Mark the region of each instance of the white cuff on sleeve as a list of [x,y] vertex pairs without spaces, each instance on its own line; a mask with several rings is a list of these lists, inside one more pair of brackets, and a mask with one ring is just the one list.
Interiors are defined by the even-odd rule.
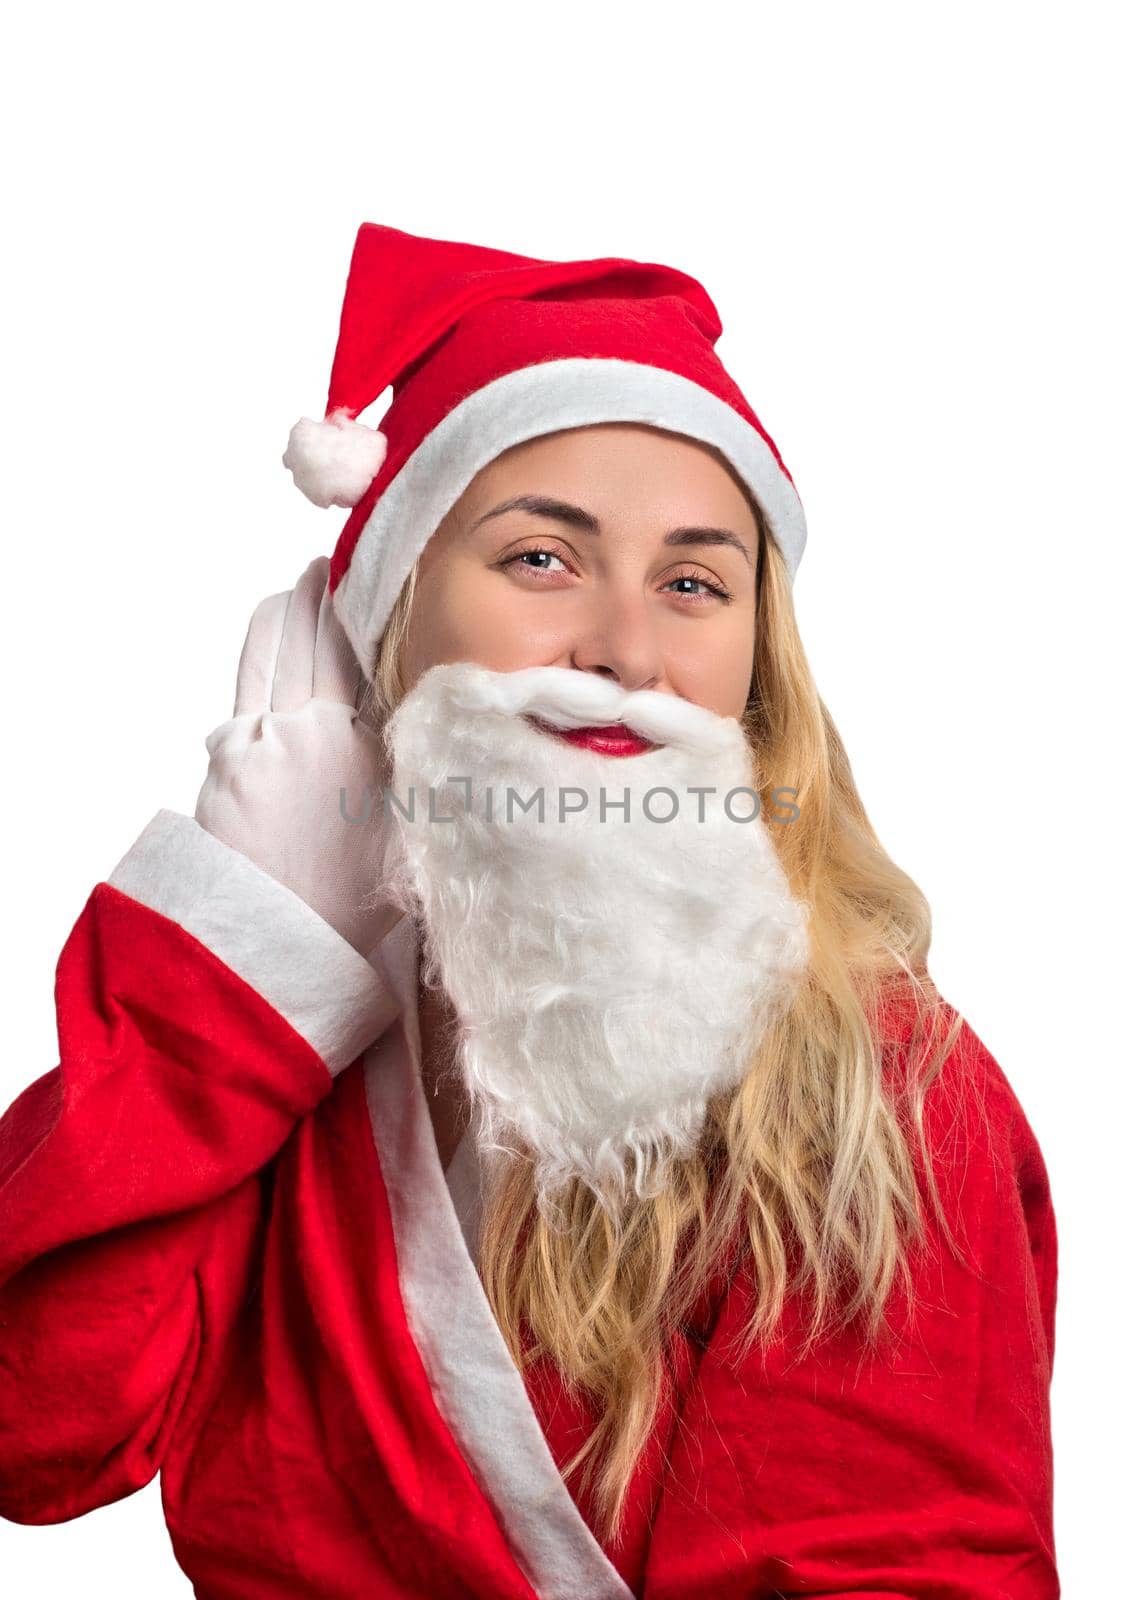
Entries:
[[158,811],[107,879],[114,888],[176,922],[254,989],[305,1038],[336,1076],[385,1031],[399,1011],[398,1000],[379,971],[298,896],[188,816],[166,809]]

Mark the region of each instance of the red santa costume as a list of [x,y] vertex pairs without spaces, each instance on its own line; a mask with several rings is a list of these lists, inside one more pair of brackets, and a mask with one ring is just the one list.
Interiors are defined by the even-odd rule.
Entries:
[[[560,1474],[593,1421],[544,1360],[521,1374],[508,1353],[475,1267],[482,1170],[469,1135],[443,1171],[421,1080],[417,933],[405,917],[365,956],[306,899],[193,818],[161,810],[85,904],[57,963],[59,1065],[29,1085],[0,1119],[0,1515],[31,1525],[70,1519],[160,1479],[175,1556],[204,1600],[291,1596],[575,1600],[819,1596],[1050,1600],[1056,1597],[1049,1406],[1056,1290],[1056,1228],[1042,1152],[1003,1071],[967,1023],[945,1072],[959,1096],[927,1095],[926,1128],[942,1202],[967,1254],[959,1264],[928,1211],[914,1322],[896,1355],[866,1357],[846,1333],[797,1362],[803,1307],[790,1305],[777,1340],[736,1369],[726,1350],[748,1318],[754,1286],[742,1265],[711,1282],[672,1356],[676,1380],[633,1479],[622,1536],[606,1549],[595,1535],[592,1506]],[[713,352],[721,326],[703,287],[672,269],[620,260],[550,263],[365,225],[356,239],[325,421],[298,425],[288,455],[297,479],[319,503],[353,505],[328,571],[334,609],[366,672],[398,590],[429,535],[480,467],[519,440],[597,420],[648,422],[714,444],[753,492],[793,572],[804,544],[804,513],[777,450]],[[378,435],[354,419],[391,382],[395,396]]]

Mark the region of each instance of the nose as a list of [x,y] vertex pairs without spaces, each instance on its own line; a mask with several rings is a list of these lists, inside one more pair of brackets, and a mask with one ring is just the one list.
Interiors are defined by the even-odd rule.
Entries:
[[577,669],[594,673],[610,679],[626,690],[653,689],[660,687],[664,678],[664,667],[649,619],[643,606],[619,602],[605,605],[596,615],[590,617],[583,633],[575,640],[570,653],[570,664]]

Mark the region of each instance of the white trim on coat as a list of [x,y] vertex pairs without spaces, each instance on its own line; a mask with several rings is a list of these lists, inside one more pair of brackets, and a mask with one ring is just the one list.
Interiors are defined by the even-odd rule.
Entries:
[[445,1180],[472,1260],[478,1260],[479,1231],[483,1206],[483,1176],[480,1165],[480,1158],[473,1129],[469,1127],[464,1133],[445,1170]]
[[369,1114],[391,1212],[402,1295],[408,1321],[442,1416],[499,1520],[518,1564],[541,1600],[632,1600],[632,1593],[584,1519],[558,1469],[525,1386],[495,1320],[465,1238],[442,1167],[421,1079],[421,1046],[417,1000],[420,947],[415,923],[406,915],[374,951],[401,1003],[401,1021],[367,1052],[364,1071]]
[[168,918],[197,939],[271,1005],[310,1044],[334,1077],[352,1063],[394,1021],[399,1005],[380,972],[296,894],[263,871],[247,857],[215,837],[193,818],[164,808],[158,811],[106,880],[113,888]]
[[432,429],[386,486],[361,531],[347,569],[333,595],[334,608],[368,676],[372,672],[377,644],[406,577],[434,531],[477,473],[510,446],[559,430],[602,422],[640,422],[692,437],[719,449],[746,484],[763,511],[793,578],[807,540],[806,521],[800,498],[762,434],[729,404],[701,385],[671,370],[622,359],[579,357],[538,363],[509,372],[469,394]]

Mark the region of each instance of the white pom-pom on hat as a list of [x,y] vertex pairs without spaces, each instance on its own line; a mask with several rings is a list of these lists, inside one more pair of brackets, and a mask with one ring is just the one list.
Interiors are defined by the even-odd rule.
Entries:
[[282,462],[291,472],[296,486],[315,504],[325,509],[333,505],[352,507],[358,503],[379,471],[386,455],[388,440],[381,432],[356,421],[345,408],[337,408],[320,421],[304,416],[292,427]]

